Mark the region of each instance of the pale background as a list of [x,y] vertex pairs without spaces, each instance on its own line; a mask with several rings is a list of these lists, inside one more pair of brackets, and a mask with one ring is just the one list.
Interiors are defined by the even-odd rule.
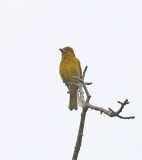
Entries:
[[136,120],[123,120],[116,118],[112,118],[102,115],[95,111],[89,110],[87,115],[82,145],[78,160],[137,160],[141,160],[142,154],[142,0],[97,0],[50,0],[26,0],[22,1],[14,0],[6,0],[0,2],[0,160],[70,160],[72,156],[77,134],[80,118],[81,109],[70,112],[68,109],[68,98],[67,89],[62,82],[59,75],[59,65],[61,57],[61,53],[58,49],[69,45],[74,48],[76,55],[79,59],[83,69],[87,64],[89,67],[86,76],[86,80],[94,84],[88,88],[92,96],[91,102],[95,105],[106,108],[110,107],[116,110],[119,106],[117,100],[124,101],[127,97],[130,102],[121,114],[127,116],[136,115]]

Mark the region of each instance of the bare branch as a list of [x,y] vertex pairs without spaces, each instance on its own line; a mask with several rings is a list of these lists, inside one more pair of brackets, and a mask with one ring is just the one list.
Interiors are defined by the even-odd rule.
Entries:
[[83,132],[85,121],[86,113],[88,109],[89,108],[82,108],[82,110],[80,124],[79,128],[78,133],[76,144],[74,148],[74,152],[73,155],[72,160],[77,160],[78,154],[79,153],[82,142]]
[[103,113],[111,117],[117,117],[123,119],[134,119],[135,117],[134,116],[126,117],[120,116],[119,113],[123,111],[122,110],[126,104],[129,104],[125,102],[129,100],[126,99],[124,102],[120,102],[122,103],[120,109],[117,111],[116,112],[114,111],[110,108],[107,108],[110,110],[103,109],[105,108],[95,106],[90,104],[87,105],[87,107],[101,112],[101,115]]
[[[136,117],[132,116],[126,117],[118,115],[123,111],[123,110],[125,106],[125,105],[129,104],[128,99],[127,99],[123,102],[118,101],[119,104],[121,104],[121,107],[116,112],[114,111],[110,108],[108,108],[108,110],[101,107],[98,107],[93,105],[89,103],[91,96],[86,86],[86,85],[90,85],[93,83],[84,82],[85,74],[87,70],[87,66],[86,66],[83,72],[83,74],[81,78],[77,77],[74,76],[73,78],[77,80],[78,80],[79,83],[75,83],[69,82],[70,84],[78,86],[80,95],[80,97],[82,104],[82,108],[83,106],[82,110],[80,124],[79,128],[78,133],[76,144],[75,146],[73,155],[72,160],[77,160],[77,159],[80,149],[82,141],[83,132],[85,121],[86,114],[88,109],[93,109],[97,111],[100,111],[101,115],[103,113],[109,116],[110,117],[117,117],[121,119],[133,119]],[[84,98],[84,92],[85,90],[86,96],[86,101]],[[84,91],[83,90],[84,88]]]

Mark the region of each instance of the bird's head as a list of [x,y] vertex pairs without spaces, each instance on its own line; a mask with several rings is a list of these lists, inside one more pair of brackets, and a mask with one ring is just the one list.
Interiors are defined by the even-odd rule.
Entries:
[[71,55],[69,54],[74,55],[75,55],[74,52],[74,50],[70,47],[65,47],[62,49],[60,48],[59,50],[61,51],[63,55],[67,55],[65,54]]

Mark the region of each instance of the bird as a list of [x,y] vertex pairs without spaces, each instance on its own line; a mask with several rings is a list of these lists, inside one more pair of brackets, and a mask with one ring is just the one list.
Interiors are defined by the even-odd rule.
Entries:
[[76,57],[74,51],[71,47],[68,46],[63,48],[58,49],[61,51],[62,55],[62,56],[59,68],[59,73],[63,81],[66,85],[68,87],[70,96],[69,100],[69,104],[68,108],[69,108],[71,112],[73,109],[76,110],[78,109],[78,105],[82,106],[81,105],[81,103],[78,92],[78,87],[68,82],[77,83],[79,82],[75,79],[72,77],[75,76],[81,78],[82,74],[82,72],[80,62]]

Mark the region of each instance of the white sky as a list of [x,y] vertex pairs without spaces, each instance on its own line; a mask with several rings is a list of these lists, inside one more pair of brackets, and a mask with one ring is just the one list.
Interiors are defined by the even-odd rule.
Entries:
[[112,118],[102,115],[95,111],[89,110],[87,115],[82,146],[80,151],[78,160],[102,160],[106,159],[113,160],[141,160],[142,154],[142,75],[142,0],[86,0],[69,0],[51,0],[23,0],[25,1],[12,0],[0,1],[0,76],[0,159],[3,160],[57,160],[70,160],[72,156],[77,134],[80,118],[81,109],[71,112],[68,109],[68,98],[67,89],[62,82],[59,73],[59,65],[61,57],[61,53],[58,49],[69,45],[74,48],[76,55],[80,60],[83,68],[87,65],[89,66],[86,76],[86,80],[94,84],[88,87],[92,97],[91,102],[96,105],[106,108],[110,107],[116,110],[119,106],[117,100],[124,101],[127,97],[130,102],[121,114],[127,116],[136,115],[136,120],[123,120],[116,118]]

